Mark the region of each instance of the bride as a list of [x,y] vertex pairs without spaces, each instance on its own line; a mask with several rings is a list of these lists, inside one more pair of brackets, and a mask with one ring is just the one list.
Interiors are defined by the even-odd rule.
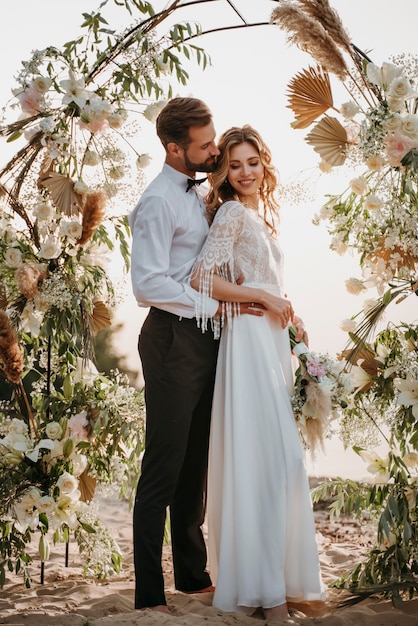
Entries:
[[[210,573],[216,587],[212,604],[221,610],[251,613],[262,606],[265,618],[288,617],[288,602],[323,600],[323,594],[313,515],[302,449],[290,401],[293,383],[290,346],[287,325],[294,322],[298,329],[298,340],[307,339],[300,318],[296,317],[283,289],[283,256],[277,240],[278,205],[274,197],[278,179],[270,151],[257,131],[247,125],[242,128],[233,127],[223,134],[218,145],[220,152],[216,171],[209,175],[208,213],[212,222],[210,232],[192,273],[191,285],[197,290],[224,302],[221,316],[211,319],[205,310],[203,297],[196,313],[203,332],[211,322],[216,335],[221,335],[212,412],[208,477],[208,545]],[[239,315],[238,302],[251,302],[265,310],[262,316]],[[235,283],[243,275],[244,284]]]

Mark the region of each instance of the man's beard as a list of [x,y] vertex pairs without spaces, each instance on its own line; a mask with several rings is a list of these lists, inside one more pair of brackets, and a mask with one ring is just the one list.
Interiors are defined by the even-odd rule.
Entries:
[[187,155],[186,150],[184,153],[184,160],[186,168],[191,172],[213,172],[216,167],[216,157],[210,157],[203,163],[197,164],[190,161]]

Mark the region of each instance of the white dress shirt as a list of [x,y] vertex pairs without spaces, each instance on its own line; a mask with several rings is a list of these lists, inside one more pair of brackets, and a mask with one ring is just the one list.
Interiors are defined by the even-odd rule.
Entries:
[[[205,205],[197,186],[186,192],[188,177],[165,163],[160,173],[146,188],[137,205],[129,216],[129,220],[132,236],[131,275],[133,290],[139,306],[144,307],[154,306],[158,308],[183,317],[191,318],[195,316],[196,304],[202,296],[189,285],[187,281],[195,260],[201,249],[208,233],[209,227],[205,213]],[[208,297],[207,308],[210,315],[215,315],[218,307],[218,301]]]

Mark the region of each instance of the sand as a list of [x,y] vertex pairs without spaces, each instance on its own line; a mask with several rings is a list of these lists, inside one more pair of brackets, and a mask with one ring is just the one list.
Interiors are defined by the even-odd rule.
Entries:
[[[70,543],[68,567],[65,566],[64,547],[61,543],[52,548],[50,560],[46,563],[44,584],[40,584],[40,562],[35,559],[31,569],[33,577],[32,587],[26,590],[20,577],[11,574],[0,594],[0,624],[34,626],[153,626],[170,625],[194,626],[198,625],[249,626],[292,624],[335,626],[418,626],[418,598],[406,602],[399,608],[394,608],[389,601],[368,600],[358,605],[343,609],[335,607],[345,597],[344,592],[329,588],[328,593],[328,605],[320,608],[307,605],[295,607],[307,616],[298,615],[286,620],[276,619],[266,622],[260,612],[250,617],[235,613],[225,613],[212,607],[212,594],[187,595],[176,591],[173,584],[170,545],[164,545],[164,564],[167,601],[172,616],[147,610],[143,611],[134,610],[134,584],[131,513],[126,502],[119,501],[114,494],[98,494],[94,497],[98,502],[101,520],[111,529],[124,555],[124,572],[105,581],[83,578],[80,558],[75,540]],[[361,561],[362,556],[372,545],[375,529],[347,517],[330,521],[327,504],[322,502],[314,509],[323,580],[327,586],[337,579],[341,572]]]

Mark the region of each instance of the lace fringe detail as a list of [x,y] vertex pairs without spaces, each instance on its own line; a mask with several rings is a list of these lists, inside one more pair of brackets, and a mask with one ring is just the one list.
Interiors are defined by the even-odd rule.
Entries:
[[[213,297],[213,278],[215,273],[213,268],[205,269],[202,264],[195,269],[200,272],[199,291],[199,296],[197,300],[195,309],[197,324],[200,329],[205,333],[208,329],[208,322],[210,319],[210,326],[216,340],[220,337],[221,330],[226,320],[240,314],[240,307],[239,303],[233,302],[221,302],[221,315],[218,314],[213,317],[208,315],[207,306],[206,308],[207,301],[206,297]],[[218,267],[216,272],[219,277],[229,282],[233,282],[234,273],[232,263],[225,263]]]

